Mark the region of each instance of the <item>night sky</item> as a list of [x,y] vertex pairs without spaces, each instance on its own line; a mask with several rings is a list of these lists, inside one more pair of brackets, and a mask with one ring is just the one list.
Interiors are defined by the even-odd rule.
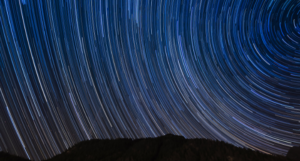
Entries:
[[285,155],[290,147],[300,145],[300,1],[294,0],[108,0],[0,0],[0,150],[37,160],[46,159],[62,152],[80,141],[93,139],[134,138],[156,137],[170,133],[190,138],[206,138],[225,141],[240,147],[244,147],[270,154]]

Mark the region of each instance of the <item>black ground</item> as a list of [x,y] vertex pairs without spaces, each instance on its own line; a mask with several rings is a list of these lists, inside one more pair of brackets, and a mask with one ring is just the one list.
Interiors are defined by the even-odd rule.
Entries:
[[[274,156],[265,154],[247,149],[239,148],[227,143],[223,142],[204,139],[186,139],[182,136],[168,135],[156,138],[150,138],[134,140],[128,139],[104,140],[92,140],[79,143],[62,153],[46,161],[293,161],[283,156]],[[0,153],[0,161],[9,161],[14,159],[21,160],[21,158],[2,153]]]
[[20,157],[9,154],[4,152],[0,152],[0,161],[27,161],[29,160],[21,157]]

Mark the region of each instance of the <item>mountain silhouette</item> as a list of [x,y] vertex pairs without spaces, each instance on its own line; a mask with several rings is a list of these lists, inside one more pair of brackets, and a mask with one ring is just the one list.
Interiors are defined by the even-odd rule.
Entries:
[[290,148],[287,154],[287,158],[288,158],[294,161],[300,161],[300,147],[294,147]]
[[4,152],[0,152],[0,161],[29,161],[29,160],[18,156],[12,155],[8,153]]
[[[167,135],[155,138],[148,138],[132,140],[133,139],[97,140],[92,140],[80,142],[59,155],[55,156],[47,161],[293,161],[293,160],[283,156],[279,156],[264,154],[260,152],[251,150],[250,149],[240,148],[222,141],[217,141],[206,139],[185,139],[185,137],[168,134]],[[0,154],[0,161],[9,161],[9,158],[3,159]]]

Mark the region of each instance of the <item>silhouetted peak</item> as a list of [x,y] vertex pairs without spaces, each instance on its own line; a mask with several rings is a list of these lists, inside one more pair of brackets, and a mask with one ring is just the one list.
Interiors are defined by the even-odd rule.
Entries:
[[300,147],[298,146],[299,147],[294,146],[296,147],[291,147],[288,152],[286,156],[288,158],[294,161],[300,161]]
[[9,153],[4,152],[0,152],[0,161],[29,161],[29,160],[22,157],[17,156],[9,154]]
[[[169,134],[155,138],[143,138],[134,140],[130,139],[116,139],[110,140],[106,139],[102,140],[90,140],[79,143],[68,149],[64,152],[48,160],[49,161],[98,161],[169,161],[200,161],[198,160],[213,161],[223,160],[230,161],[292,161],[283,156],[276,156],[264,154],[257,151],[253,151],[249,149],[238,148],[233,145],[223,142],[206,139],[185,139],[184,137],[170,134]],[[2,155],[2,157],[0,152],[0,161],[10,161],[15,159],[15,156]]]

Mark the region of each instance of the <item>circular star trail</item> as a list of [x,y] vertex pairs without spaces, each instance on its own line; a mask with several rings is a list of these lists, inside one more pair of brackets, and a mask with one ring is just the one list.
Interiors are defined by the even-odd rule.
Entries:
[[157,137],[169,133],[181,135],[187,138],[206,138],[225,141],[240,147],[244,147],[270,154],[285,155],[289,148],[300,144],[300,1],[294,0],[128,0],[88,0],[84,1],[68,0],[0,0],[0,151],[5,151],[32,159],[41,160],[54,156],[80,141],[97,138],[101,139]]

